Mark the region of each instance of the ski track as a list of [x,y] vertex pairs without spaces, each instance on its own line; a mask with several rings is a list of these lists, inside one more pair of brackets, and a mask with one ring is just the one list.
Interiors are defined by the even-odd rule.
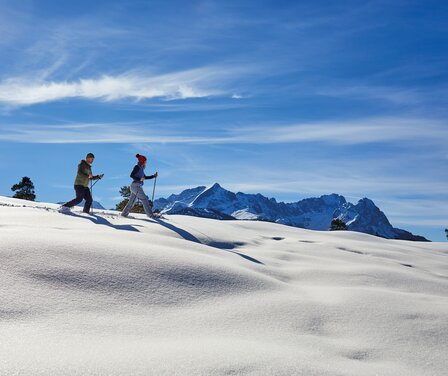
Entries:
[[311,231],[266,222],[224,221],[174,215],[156,221],[134,213],[132,218],[122,218],[114,211],[96,210],[93,216],[83,214],[77,209],[69,215],[59,214],[55,204],[33,203],[0,196],[0,375],[355,375],[434,376],[445,375],[448,368],[448,243],[421,243],[383,239],[361,233]]

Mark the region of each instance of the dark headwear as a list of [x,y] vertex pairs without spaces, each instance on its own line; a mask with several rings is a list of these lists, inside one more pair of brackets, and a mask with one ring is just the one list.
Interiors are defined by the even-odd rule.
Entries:
[[95,158],[94,154],[93,153],[89,153],[86,155],[86,159],[89,158]]

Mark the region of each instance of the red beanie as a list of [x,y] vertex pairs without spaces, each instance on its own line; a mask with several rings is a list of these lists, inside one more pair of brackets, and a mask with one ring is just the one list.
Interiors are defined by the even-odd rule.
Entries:
[[138,154],[136,154],[136,158],[137,158],[139,163],[142,164],[146,162],[147,158],[145,156]]

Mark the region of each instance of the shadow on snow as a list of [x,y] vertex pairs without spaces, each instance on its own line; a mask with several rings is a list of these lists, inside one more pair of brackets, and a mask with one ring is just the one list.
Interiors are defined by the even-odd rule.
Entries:
[[[196,236],[185,230],[174,225],[157,218],[158,219],[141,219],[141,220],[152,223],[157,223],[166,228],[176,233],[184,239],[196,243],[205,245],[235,254],[249,261],[257,264],[264,265],[264,263],[248,255],[232,250],[237,247],[243,245],[243,243],[210,242],[210,243],[200,241]],[[90,220],[92,222],[99,225],[104,225],[119,230],[131,231],[136,232],[141,232],[133,225],[121,225],[113,224],[103,217],[93,214],[89,216],[83,216],[72,212],[70,215],[76,217]]]

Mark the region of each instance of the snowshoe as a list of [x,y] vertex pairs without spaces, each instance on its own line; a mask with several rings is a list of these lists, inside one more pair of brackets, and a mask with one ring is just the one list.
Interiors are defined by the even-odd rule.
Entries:
[[62,206],[57,209],[57,210],[59,213],[66,214],[71,213],[71,208],[66,206]]

